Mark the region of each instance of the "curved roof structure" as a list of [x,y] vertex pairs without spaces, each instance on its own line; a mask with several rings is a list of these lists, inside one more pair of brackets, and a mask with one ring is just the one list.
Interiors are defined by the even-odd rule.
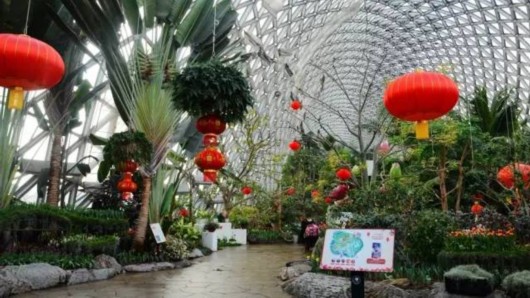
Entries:
[[[301,123],[304,130],[331,136],[357,147],[359,139],[354,136],[361,131],[367,132],[366,124],[377,118],[385,83],[398,75],[417,69],[445,71],[456,80],[463,95],[468,94],[477,85],[486,85],[490,91],[507,86],[516,88],[520,106],[527,114],[530,83],[530,3],[525,0],[277,0],[233,0],[233,5],[240,16],[232,34],[251,56],[248,62],[248,69],[257,101],[257,111],[268,118],[267,137],[279,141],[279,145],[261,154],[268,157],[287,151],[287,143],[298,136]],[[72,164],[89,155],[101,157],[101,149],[88,142],[91,133],[106,137],[124,126],[119,120],[108,88],[102,88],[95,101],[80,114],[81,126],[76,128],[66,141],[68,161]],[[19,145],[23,161],[16,185],[18,195],[25,195],[36,186],[41,167],[35,167],[35,161],[49,161],[50,134],[38,126],[38,111],[29,107]],[[87,58],[86,62],[91,65],[86,75],[93,85],[105,84],[105,77],[99,66]],[[288,108],[291,95],[300,98],[305,106],[301,111],[294,112]],[[43,110],[42,95],[36,94],[29,102]],[[232,152],[232,160],[237,161],[237,153]],[[371,130],[365,138],[370,139]],[[74,199],[76,190],[72,190]]]

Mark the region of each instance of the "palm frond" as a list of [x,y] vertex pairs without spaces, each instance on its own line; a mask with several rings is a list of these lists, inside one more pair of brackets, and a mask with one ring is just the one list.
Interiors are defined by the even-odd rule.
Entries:
[[[0,208],[8,207],[12,199],[12,186],[16,170],[17,161],[16,150],[16,143],[18,139],[18,128],[20,128],[22,123],[22,115],[20,111],[7,109],[7,104],[3,101],[0,105],[0,152],[2,152],[2,157],[0,160]],[[7,94],[5,88],[3,94],[0,98],[5,99]]]

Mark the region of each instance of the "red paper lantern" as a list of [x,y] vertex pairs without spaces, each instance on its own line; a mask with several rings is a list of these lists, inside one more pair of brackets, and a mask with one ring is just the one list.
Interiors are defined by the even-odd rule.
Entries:
[[291,109],[296,110],[294,111],[301,109],[302,107],[302,103],[297,99],[296,99],[292,101],[290,107],[291,105]]
[[118,182],[117,187],[118,191],[122,193],[128,192],[132,193],[136,192],[138,187],[136,183],[132,180],[133,174],[129,172],[125,172],[127,173],[124,173],[124,177]]
[[26,35],[4,34],[0,34],[0,86],[9,88],[8,109],[23,109],[24,90],[34,90],[47,88],[51,88],[61,81],[65,70],[65,65],[60,55],[54,48],[43,42]]
[[457,85],[448,77],[440,73],[419,71],[403,75],[399,77],[389,84],[384,95],[384,105],[390,114],[402,120],[416,122],[416,137],[420,140],[429,138],[428,121],[442,116],[451,111],[458,101],[459,93]]
[[197,120],[196,127],[198,131],[204,134],[203,139],[203,144],[206,146],[215,146],[218,144],[217,135],[222,134],[225,130],[227,125],[219,116],[211,114],[201,117]]
[[294,187],[290,187],[286,190],[286,194],[290,196],[294,195],[296,193],[296,189]]
[[[507,165],[499,170],[497,174],[497,180],[505,187],[509,189],[513,188],[515,181],[513,169],[513,165]],[[521,176],[524,183],[524,188],[528,188],[530,184],[530,165],[522,164],[517,162],[515,165],[516,170]]]
[[224,167],[226,163],[225,157],[223,155],[216,147],[207,147],[196,155],[195,160],[195,164],[203,171],[204,177],[204,181],[208,181],[215,182],[217,177],[217,171]]
[[336,177],[341,180],[343,181],[351,179],[352,175],[351,171],[345,168],[341,168],[343,169],[339,169],[336,173]]
[[471,212],[476,215],[478,216],[479,215],[483,212],[484,207],[477,201],[476,200],[471,208]]
[[297,141],[296,140],[292,141],[289,145],[289,148],[293,151],[297,151],[301,148],[301,144]]
[[243,190],[241,190],[244,195],[250,195],[252,192],[252,188],[248,186],[246,186],[241,189]]

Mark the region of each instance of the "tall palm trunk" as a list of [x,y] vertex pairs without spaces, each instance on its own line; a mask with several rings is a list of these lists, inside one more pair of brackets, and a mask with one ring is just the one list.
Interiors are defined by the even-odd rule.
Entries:
[[439,182],[440,198],[441,202],[442,210],[446,212],[448,211],[448,207],[447,196],[448,196],[446,182],[446,151],[447,151],[446,147],[442,147],[442,150],[440,154],[439,171],[438,169],[439,178]]
[[48,205],[54,206],[58,206],[59,199],[60,193],[60,180],[62,169],[62,148],[63,150],[62,141],[62,134],[60,128],[55,128],[53,134],[50,165],[49,177],[49,181],[46,199]]
[[143,176],[143,188],[141,196],[141,207],[137,221],[136,230],[133,242],[134,250],[137,251],[144,251],[144,244],[146,236],[148,221],[149,200],[151,193],[151,189],[152,177],[148,176]]

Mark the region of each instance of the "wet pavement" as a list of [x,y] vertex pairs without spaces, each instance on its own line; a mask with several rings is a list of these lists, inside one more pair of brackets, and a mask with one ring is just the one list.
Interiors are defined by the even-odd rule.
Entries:
[[235,247],[228,247],[209,256],[195,260],[191,267],[180,269],[147,273],[132,273],[119,275],[110,280],[32,292],[17,296],[16,297],[115,297],[166,297],[221,298],[225,297],[236,298],[247,298],[262,297],[277,298],[290,297],[290,295],[283,293],[280,287],[280,281],[277,277],[281,268],[287,262],[304,258],[303,246],[288,244],[283,245],[254,245]]

